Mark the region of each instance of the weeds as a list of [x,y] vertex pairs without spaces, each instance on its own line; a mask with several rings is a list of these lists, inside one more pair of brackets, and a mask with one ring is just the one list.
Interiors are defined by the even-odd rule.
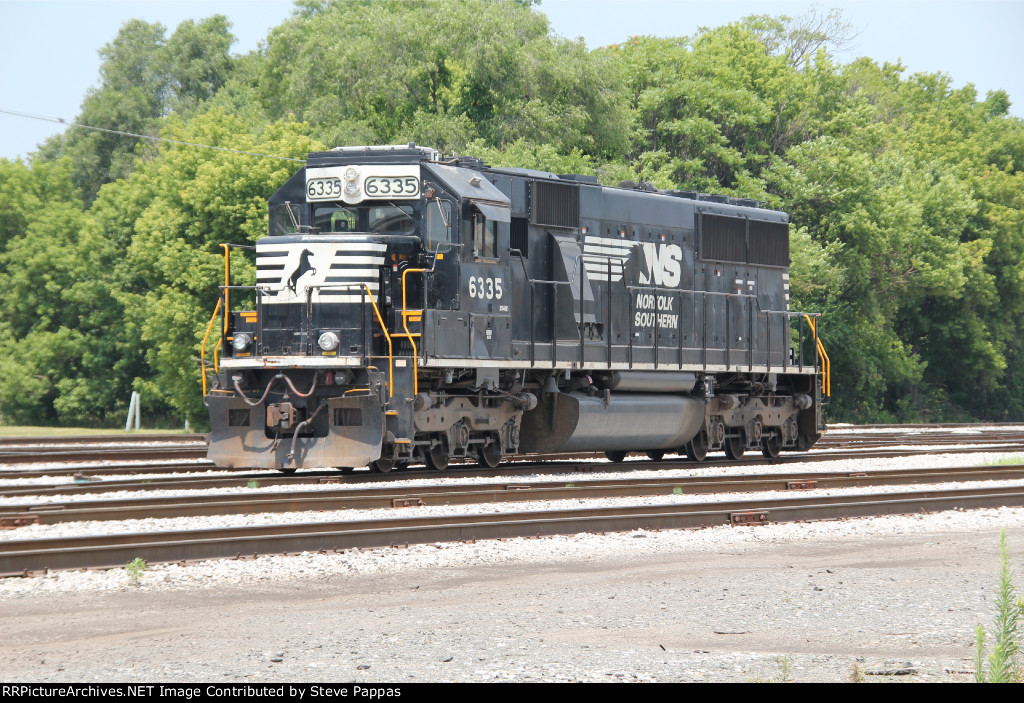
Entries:
[[793,662],[789,657],[781,655],[777,655],[774,660],[778,666],[778,682],[783,683],[789,683],[793,681],[792,675],[793,671]]
[[864,683],[866,679],[864,668],[858,664],[853,664],[851,670],[850,674],[848,679],[850,683]]
[[124,569],[129,579],[130,583],[134,586],[139,586],[141,577],[147,566],[146,561],[141,558],[136,558],[124,566]]
[[976,630],[975,669],[975,682],[1006,683],[1021,682],[1022,674],[1019,658],[1020,653],[1017,638],[1018,627],[1024,608],[1024,601],[1017,599],[1006,543],[1005,528],[1000,534],[1000,550],[1001,554],[998,592],[996,599],[996,613],[993,629],[994,642],[992,651],[986,661],[985,652],[986,630],[979,624]]
[[774,660],[778,668],[778,677],[770,679],[760,679],[762,678],[748,680],[749,683],[793,683],[792,673],[793,669],[793,662],[789,657],[782,655],[775,655]]

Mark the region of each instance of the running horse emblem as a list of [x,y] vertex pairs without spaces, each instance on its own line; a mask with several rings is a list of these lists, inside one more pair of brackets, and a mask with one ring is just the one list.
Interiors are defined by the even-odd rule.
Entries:
[[309,272],[316,273],[316,268],[312,266],[310,260],[313,254],[310,250],[304,249],[300,256],[300,262],[296,270],[290,276],[287,284],[292,293],[296,294],[297,281],[304,275]]

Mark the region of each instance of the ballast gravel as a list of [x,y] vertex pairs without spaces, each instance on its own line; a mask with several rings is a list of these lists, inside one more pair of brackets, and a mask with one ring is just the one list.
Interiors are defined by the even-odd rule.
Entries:
[[[147,566],[135,581],[125,569],[55,573],[0,581],[0,621],[5,624],[0,663],[6,681],[351,681],[363,682],[537,680],[544,681],[971,680],[975,625],[991,626],[999,562],[999,530],[1007,528],[1011,557],[1024,553],[1024,509],[1004,508],[810,523],[482,541],[198,563]],[[833,462],[726,470],[690,469],[678,475],[916,468],[924,466],[971,466],[1021,458],[997,453]],[[0,533],[0,540],[60,535],[63,529],[96,531],[104,523],[25,527]],[[531,509],[527,503],[508,506],[461,506],[456,512]],[[351,511],[325,519],[361,519],[389,511]],[[270,515],[269,522],[320,519],[301,513]],[[178,529],[176,519],[155,521],[158,529]],[[181,523],[205,527],[216,524],[205,517]],[[107,523],[117,531],[126,531],[126,523]],[[686,503],[714,497],[683,496]]]

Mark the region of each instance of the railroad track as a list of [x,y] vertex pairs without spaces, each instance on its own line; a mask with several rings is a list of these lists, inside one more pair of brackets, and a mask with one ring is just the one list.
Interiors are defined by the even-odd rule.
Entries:
[[387,519],[274,525],[14,541],[0,543],[0,576],[24,575],[55,569],[112,568],[141,557],[148,563],[174,562],[300,552],[322,552],[440,542],[637,530],[690,529],[720,525],[755,525],[802,520],[821,520],[987,507],[1024,505],[1024,486],[1006,488],[933,490],[891,494],[786,497],[707,503],[590,508],[434,517],[403,517]]
[[[106,461],[129,462],[118,466],[101,467],[65,466],[48,470],[102,469],[105,474],[129,473],[128,469],[137,468],[140,460],[151,462],[174,460],[190,460],[207,470],[214,468],[206,460],[205,435],[114,435],[102,436],[53,438],[45,441],[14,438],[0,438],[0,465],[31,463],[65,463]],[[987,430],[969,434],[962,431],[971,425],[908,426],[901,431],[883,431],[891,426],[863,426],[856,429],[882,428],[880,432],[851,432],[851,428],[839,428],[825,435],[815,446],[818,451],[836,448],[882,448],[896,445],[921,444],[957,446],[982,443],[1024,446],[1024,432],[1019,425],[1005,425],[1006,429]],[[147,441],[176,442],[175,446],[82,447],[81,444],[129,444]],[[549,455],[552,460],[602,456],[598,454]],[[6,471],[0,471],[0,477],[9,477]]]
[[66,463],[100,461],[136,461],[144,457],[147,461],[162,461],[176,459],[188,459],[193,460],[206,459],[206,446],[185,445],[141,446],[136,447],[114,448],[109,447],[64,449],[16,448],[7,447],[0,450],[0,465],[44,462],[53,463],[62,462]]
[[[513,476],[524,473],[584,473],[617,471],[691,469],[696,467],[731,468],[754,465],[833,461],[845,459],[885,458],[931,454],[1007,452],[1024,452],[1024,432],[1016,439],[994,440],[979,438],[972,444],[956,443],[887,449],[855,446],[835,450],[814,449],[807,453],[785,453],[773,461],[752,453],[737,461],[713,456],[699,465],[682,458],[607,463],[599,454],[558,454],[527,456],[504,462],[495,469],[481,468],[472,463],[454,464],[441,474],[422,467],[412,467],[383,474],[361,471],[343,478],[349,482],[371,482],[398,481],[410,478]],[[175,487],[225,487],[239,484],[238,480],[280,481],[281,485],[341,475],[333,471],[307,471],[287,477],[274,470],[218,470],[209,461],[192,464],[153,465],[137,463],[112,466],[50,467],[38,469],[0,471],[0,479],[36,479],[63,475],[71,479],[71,483],[39,487],[39,491],[52,489],[76,492],[109,490],[105,487],[119,485],[112,481],[99,483],[94,480],[105,476],[216,472],[237,474],[238,478],[210,478],[199,476],[177,478]],[[130,482],[140,490],[168,486],[163,478]],[[10,488],[0,487],[0,495],[13,495]],[[211,481],[221,483],[207,486],[200,485]],[[14,491],[24,492],[38,487],[30,487]]]
[[15,445],[69,446],[87,444],[136,444],[144,442],[206,442],[206,435],[195,433],[134,433],[129,434],[64,435],[60,436],[38,437],[14,436],[0,437],[0,448]]
[[[381,508],[547,500],[774,491],[922,483],[974,480],[1024,480],[1024,465],[935,470],[907,470],[854,475],[845,472],[787,473],[753,476],[671,478],[654,475],[660,469],[693,469],[698,465],[682,460],[609,462],[575,461],[580,455],[549,455],[546,462],[509,462],[492,471],[454,467],[443,474],[425,470],[407,470],[386,475],[364,472],[346,476],[330,471],[284,476],[276,472],[239,471],[235,475],[95,480],[100,475],[210,471],[210,463],[151,464],[138,461],[111,467],[83,467],[76,481],[60,484],[0,487],[0,495],[26,498],[18,505],[0,506],[0,527],[68,522]],[[150,563],[300,551],[339,550],[392,544],[630,529],[764,523],[795,519],[828,519],[857,515],[1020,504],[1024,486],[988,490],[930,490],[924,493],[851,498],[814,496],[756,501],[530,512],[499,515],[467,515],[433,519],[424,517],[337,523],[320,523],[112,536],[0,542],[0,575],[15,575],[47,569],[110,568],[140,556]],[[735,468],[743,465],[970,452],[1024,451],[1024,430],[1002,429],[977,433],[926,431],[909,436],[889,431],[827,436],[810,454],[787,454],[773,463],[755,455],[742,462],[711,460],[700,468]],[[125,500],[77,500],[57,505],[33,502],[33,496],[134,491],[205,489],[234,486],[278,488],[253,494],[175,497],[136,496]],[[638,478],[515,483],[521,473],[589,473],[625,470],[643,473]],[[507,477],[509,481],[451,487],[406,487],[399,482],[410,477],[476,477]],[[0,472],[1,478],[35,478],[71,470],[67,467]],[[342,488],[295,491],[299,486],[314,483],[356,484]]]
[[576,482],[556,481],[545,482],[477,484],[413,487],[392,486],[304,491],[261,491],[255,495],[233,494],[86,500],[63,503],[34,503],[0,506],[0,527],[16,527],[32,524],[245,514],[432,506],[553,500],[766,492],[935,483],[958,481],[1024,480],[1024,465],[861,472],[799,473],[724,477],[720,476],[672,478],[650,476],[615,480],[589,479]]

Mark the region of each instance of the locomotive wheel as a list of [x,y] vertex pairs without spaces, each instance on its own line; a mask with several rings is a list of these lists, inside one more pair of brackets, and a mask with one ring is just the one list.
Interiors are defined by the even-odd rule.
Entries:
[[646,451],[648,458],[654,461],[661,461],[664,457],[666,453],[665,451],[657,450]]
[[702,462],[706,459],[708,452],[708,443],[706,434],[702,430],[690,441],[685,444],[685,452],[688,459],[695,462]]
[[746,444],[745,439],[741,436],[727,437],[724,443],[725,455],[731,460],[738,460],[743,456]]
[[371,470],[378,473],[389,473],[395,466],[397,461],[393,458],[382,458],[379,459],[370,463]]
[[606,458],[611,462],[618,463],[623,462],[628,452],[617,450],[613,451],[606,451],[605,454]]
[[425,454],[425,461],[428,468],[437,471],[443,471],[448,468],[450,461],[450,455],[446,438],[442,439],[439,443],[431,447]]
[[354,473],[354,467],[336,467],[337,471],[344,475],[348,475]]
[[781,440],[777,435],[773,434],[763,438],[761,446],[762,453],[765,458],[772,459],[777,459],[781,450]]
[[501,458],[501,448],[499,443],[495,442],[484,445],[479,448],[477,453],[479,466],[489,468],[495,468],[500,464]]

